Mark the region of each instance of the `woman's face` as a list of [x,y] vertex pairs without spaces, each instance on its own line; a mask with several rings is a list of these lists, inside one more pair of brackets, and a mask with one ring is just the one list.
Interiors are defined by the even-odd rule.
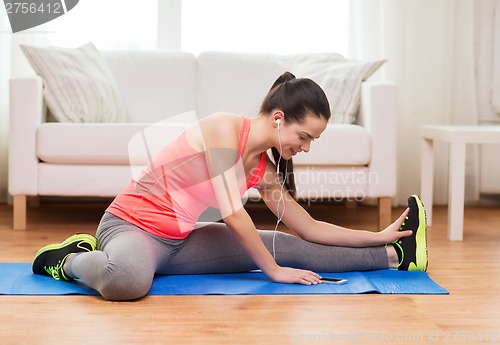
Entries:
[[292,122],[287,121],[285,113],[284,119],[282,119],[275,146],[281,154],[283,158],[287,160],[301,152],[307,152],[310,150],[311,144],[314,140],[318,139],[327,126],[327,121],[323,118],[312,114],[308,114],[302,123]]

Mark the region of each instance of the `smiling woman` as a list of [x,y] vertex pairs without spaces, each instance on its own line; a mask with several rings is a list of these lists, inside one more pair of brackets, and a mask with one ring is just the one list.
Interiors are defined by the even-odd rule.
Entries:
[[[312,285],[323,283],[318,272],[336,272],[390,268],[423,270],[427,268],[424,209],[416,195],[409,199],[409,207],[395,222],[378,232],[351,229],[314,219],[293,197],[294,187],[289,162],[296,153],[309,151],[311,142],[325,131],[331,115],[328,98],[321,86],[309,78],[298,78],[286,71],[275,80],[261,104],[259,114],[252,118],[224,112],[214,113],[199,119],[170,141],[163,143],[161,150],[148,161],[146,166],[119,192],[106,210],[96,231],[96,238],[88,234],[77,234],[60,243],[46,245],[38,251],[33,262],[33,273],[52,276],[56,280],[77,280],[97,291],[105,299],[118,301],[139,299],[147,294],[156,275],[244,272],[259,269],[273,282]],[[244,194],[251,188],[256,188],[265,205],[294,235],[283,232],[258,230],[244,206]],[[200,217],[210,207],[219,211],[222,222],[199,222]],[[278,155],[274,160],[266,154],[270,150]]]

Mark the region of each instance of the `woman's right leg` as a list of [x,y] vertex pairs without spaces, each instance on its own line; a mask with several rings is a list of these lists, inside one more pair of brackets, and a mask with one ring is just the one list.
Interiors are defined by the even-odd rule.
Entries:
[[156,239],[139,228],[107,212],[103,217],[97,230],[98,245],[97,250],[75,254],[68,259],[64,267],[66,274],[99,292],[107,300],[130,300],[140,298],[146,295],[151,286],[153,278],[159,262],[164,259],[168,259],[179,241],[170,240],[171,244]]
[[[323,272],[359,271],[389,268],[388,252],[384,246],[361,248],[330,246],[309,242],[295,236],[281,232],[259,230],[258,232],[264,244],[270,253],[275,255],[276,262],[281,266],[285,266]],[[158,274],[188,274],[211,273],[229,273],[250,271],[258,268],[235,239],[226,225],[221,223],[212,223],[191,233],[177,252],[173,255],[169,261],[164,261],[158,270]]]

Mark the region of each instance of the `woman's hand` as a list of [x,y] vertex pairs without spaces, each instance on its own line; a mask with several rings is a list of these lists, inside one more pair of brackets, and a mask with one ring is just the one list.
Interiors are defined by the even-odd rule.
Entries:
[[405,219],[409,211],[409,208],[407,208],[396,221],[395,221],[383,230],[378,233],[382,243],[385,244],[392,243],[400,238],[410,236],[413,232],[410,230],[400,231],[401,224]]
[[284,283],[294,283],[306,285],[315,285],[321,283],[321,276],[314,272],[307,270],[297,269],[277,266],[279,267],[276,270],[269,274],[269,276],[273,282]]

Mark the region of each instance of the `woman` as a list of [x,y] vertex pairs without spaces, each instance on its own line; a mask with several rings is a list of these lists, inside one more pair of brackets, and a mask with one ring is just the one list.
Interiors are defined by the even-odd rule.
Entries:
[[[260,269],[275,283],[321,284],[321,277],[313,271],[330,272],[391,268],[425,270],[427,266],[425,215],[418,196],[409,197],[409,207],[396,221],[381,232],[353,230],[315,220],[293,199],[294,187],[291,158],[299,152],[308,152],[312,142],[320,137],[330,117],[329,103],[322,89],[312,79],[298,78],[287,72],[278,78],[263,101],[259,115],[254,119],[223,113],[214,114],[199,121],[166,146],[143,171],[141,177],[133,181],[118,195],[107,209],[97,229],[96,237],[84,234],[74,235],[62,243],[45,246],[39,250],[33,263],[33,273],[53,276],[57,280],[76,279],[93,288],[108,300],[130,300],[142,297],[148,293],[155,275],[241,272]],[[279,232],[257,230],[241,201],[243,193],[250,187],[257,187],[264,202],[297,236]],[[197,224],[198,217],[209,206],[219,208],[224,223]],[[274,163],[265,153],[270,147],[274,153]]]

